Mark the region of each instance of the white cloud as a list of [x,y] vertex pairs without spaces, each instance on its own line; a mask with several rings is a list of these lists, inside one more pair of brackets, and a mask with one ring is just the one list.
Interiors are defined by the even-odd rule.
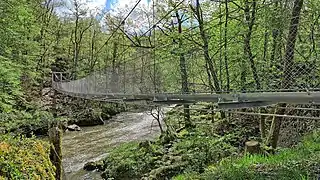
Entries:
[[[137,32],[145,30],[149,28],[150,23],[152,23],[152,1],[148,2],[150,0],[141,0],[141,1],[138,5],[126,20],[125,30],[131,32],[135,31]],[[111,16],[121,17],[122,19],[128,15],[128,14],[132,9],[138,1],[139,0],[119,0],[111,6],[111,10],[107,11],[111,14]],[[149,19],[150,22],[148,22],[148,17]]]
[[[104,11],[107,6],[108,2],[111,6],[111,10],[107,9],[111,14],[116,15],[121,15],[127,13],[136,4],[137,0],[54,0],[55,3],[59,4],[59,5],[56,9],[59,15],[68,14],[74,9],[74,1],[75,1],[80,4],[81,8],[81,9],[89,11],[98,13]],[[148,8],[148,0],[142,0],[139,4],[137,8],[137,9],[141,8],[145,9]]]
[[[127,14],[134,6],[137,2],[139,0],[114,0],[112,1],[116,1],[111,8],[113,10],[109,11],[113,14]],[[138,6],[137,5],[135,12],[138,9],[145,9],[149,8],[148,5],[148,0],[141,0],[141,1]]]
[[86,6],[91,10],[99,9],[103,9],[106,3],[106,0],[79,0],[81,1],[85,1]]
[[58,6],[56,8],[56,12],[57,12],[59,16],[65,16],[69,14],[70,15],[74,10],[74,2],[76,1],[78,3],[81,10],[85,10],[87,13],[87,15],[94,14],[96,14],[100,12],[104,9],[106,2],[106,0],[54,0],[57,5],[58,3]]
[[[86,16],[90,16],[92,15],[97,17],[97,15],[102,13],[103,11],[107,11],[111,16],[115,16],[120,18],[124,18],[134,6],[138,0],[76,0],[79,5],[80,3],[80,9],[81,9],[87,12]],[[144,31],[149,28],[152,23],[152,0],[142,0],[139,4],[127,19],[125,27],[126,31]],[[60,5],[56,8],[56,12],[57,12],[59,16],[63,17],[72,16],[72,12],[74,12],[74,0],[54,0],[55,2],[59,2]],[[101,26],[105,26],[105,24],[103,18],[101,20]]]

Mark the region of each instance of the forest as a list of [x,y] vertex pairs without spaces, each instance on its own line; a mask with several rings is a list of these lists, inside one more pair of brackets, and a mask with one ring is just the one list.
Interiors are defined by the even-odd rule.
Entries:
[[[85,133],[88,126],[110,126],[119,114],[126,120],[125,113],[149,111],[149,116],[156,120],[160,132],[153,138],[133,138],[104,149],[96,143],[94,148],[108,155],[99,160],[93,159],[89,162],[81,162],[81,169],[99,174],[101,179],[173,179],[177,180],[196,179],[320,179],[320,107],[317,100],[300,103],[275,102],[267,105],[242,108],[232,111],[217,108],[217,103],[198,101],[189,103],[171,103],[170,110],[163,112],[167,105],[150,102],[146,105],[140,102],[120,103],[71,96],[57,91],[52,84],[55,79],[54,73],[65,74],[68,80],[106,78],[109,71],[121,73],[121,93],[159,94],[163,93],[188,95],[205,93],[214,94],[258,93],[257,99],[267,92],[277,93],[282,92],[290,93],[299,92],[318,92],[320,87],[318,54],[320,50],[320,0],[144,0],[132,1],[123,7],[111,9],[106,7],[92,8],[90,1],[78,0],[0,0],[0,179],[81,179],[68,176],[63,167],[69,159],[64,160],[64,135],[70,133],[70,125],[75,125]],[[57,129],[60,138],[52,141],[49,129]],[[100,82],[97,86],[113,91],[120,85],[108,86]],[[302,102],[304,97],[297,96],[287,102]]]

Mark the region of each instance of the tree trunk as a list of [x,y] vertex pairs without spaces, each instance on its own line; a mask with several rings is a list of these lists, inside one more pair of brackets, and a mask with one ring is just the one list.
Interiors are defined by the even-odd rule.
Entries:
[[284,63],[284,77],[282,81],[282,87],[283,89],[287,89],[291,87],[293,83],[293,78],[292,73],[294,66],[294,61],[293,63],[294,55],[294,51],[295,47],[296,37],[298,33],[298,27],[300,18],[300,14],[303,4],[303,0],[295,0],[293,9],[292,14],[289,32],[287,40]]
[[255,65],[254,58],[253,54],[252,53],[250,41],[251,41],[252,31],[255,21],[256,2],[256,0],[253,1],[252,3],[251,16],[250,15],[250,9],[248,0],[246,0],[245,3],[245,7],[244,11],[245,15],[245,20],[248,25],[248,30],[246,36],[245,34],[244,43],[244,53],[249,60],[251,69],[252,71],[253,77],[255,81],[256,85],[256,89],[261,89],[260,81],[259,78],[257,70]]
[[[284,72],[281,87],[284,89],[288,89],[292,87],[293,81],[292,73],[294,66],[294,51],[295,47],[296,37],[298,33],[298,27],[300,18],[300,14],[303,4],[303,0],[295,0],[294,3],[294,7],[293,7],[291,19],[287,41],[284,63]],[[274,117],[271,128],[271,133],[270,142],[273,149],[277,148],[278,141],[282,122],[282,118],[280,117]],[[285,103],[281,103],[275,113],[275,114],[279,114],[283,115],[285,111],[285,109],[280,107],[285,107],[286,105]]]
[[92,35],[91,42],[90,57],[90,63],[89,72],[92,72],[94,69],[96,62],[96,58],[94,57],[95,47],[96,35],[96,31],[97,30],[93,29],[93,33]]
[[[112,60],[112,72],[111,87],[105,87],[107,88],[111,88],[111,90],[114,94],[115,93],[119,92],[119,87],[118,89],[119,83],[119,71],[118,73],[116,68],[117,64],[116,66],[117,55],[118,45],[116,41],[115,41],[113,45]],[[106,75],[107,77],[107,74]]]
[[225,69],[226,73],[227,87],[226,85],[227,89],[225,90],[229,91],[230,89],[230,82],[229,71],[228,60],[227,47],[227,43],[228,27],[229,11],[228,5],[228,1],[226,0],[225,3],[225,15],[226,13],[225,22],[224,39],[224,53]]
[[240,77],[240,83],[241,91],[245,91],[246,89],[246,76],[247,72],[246,74],[247,69],[246,68],[246,64],[244,59],[242,59],[240,63],[240,72],[241,70]]
[[[179,54],[180,58],[180,66],[181,82],[182,92],[183,94],[187,94],[189,93],[188,82],[188,77],[186,63],[185,57],[183,52]],[[190,127],[191,126],[190,115],[189,105],[184,105],[184,115],[185,125],[186,127]],[[178,22],[178,33],[181,34],[182,34],[182,20],[178,12],[179,11],[176,11],[176,15]],[[179,52],[183,47],[183,42],[181,38],[179,38]]]
[[204,24],[203,20],[202,11],[200,5],[199,0],[196,0],[196,6],[195,8],[191,6],[191,8],[195,14],[199,24],[199,29],[201,38],[203,42],[203,47],[202,45],[204,58],[206,62],[209,69],[210,74],[213,81],[214,89],[215,87],[214,91],[218,92],[222,91],[221,90],[215,67],[214,68],[213,62],[209,54],[209,45],[207,36],[204,28]]
[[[265,142],[266,134],[266,116],[260,116],[259,129],[260,129],[261,137],[262,142]],[[260,109],[260,113],[266,113],[266,109],[262,107]]]
[[79,21],[79,6],[77,2],[78,1],[74,1],[75,9],[75,16],[76,16],[74,31],[74,41],[73,39],[74,47],[74,55],[73,57],[74,61],[73,66],[73,71],[72,73],[75,80],[77,76],[77,70],[79,54],[79,46],[78,37]]
[[259,154],[261,151],[259,142],[255,141],[247,141],[245,144],[245,153],[252,154]]
[[62,152],[61,147],[62,133],[60,129],[56,126],[57,127],[52,127],[49,131],[49,139],[51,144],[50,151],[50,158],[53,164],[56,168],[56,180],[61,180],[63,176],[62,159]]
[[[268,68],[265,66],[268,64],[267,57],[268,51],[269,37],[269,33],[266,27],[265,31],[264,36],[265,34],[264,39],[263,55],[263,64],[262,69],[263,67],[263,73],[266,74],[269,72],[264,69]],[[266,82],[262,85],[262,89],[266,84],[268,87],[269,82],[269,78],[265,76],[261,77],[263,78],[263,82]]]

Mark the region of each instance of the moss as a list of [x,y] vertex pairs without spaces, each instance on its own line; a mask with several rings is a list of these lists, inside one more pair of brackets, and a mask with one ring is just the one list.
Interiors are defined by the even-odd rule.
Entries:
[[162,179],[163,177],[170,178],[180,173],[193,172],[203,172],[208,165],[217,161],[224,157],[230,156],[235,150],[235,148],[223,142],[224,138],[210,133],[210,129],[202,128],[192,128],[194,129],[182,130],[172,139],[167,138],[166,134],[164,134],[157,140],[155,142],[149,141],[138,143],[131,143],[120,145],[118,148],[114,149],[104,161],[104,165],[103,170],[105,179],[109,178],[122,179],[126,178],[135,179],[139,179],[143,177],[147,179]]
[[320,173],[320,159],[319,154],[320,134],[315,133],[312,137],[308,136],[304,142],[300,146],[295,149],[286,149],[280,152],[276,155],[266,157],[260,155],[239,157],[242,154],[244,142],[250,139],[254,139],[259,140],[259,125],[256,119],[241,118],[217,119],[212,123],[211,115],[205,112],[191,113],[191,117],[195,125],[191,128],[184,128],[180,111],[175,109],[168,114],[165,119],[167,126],[167,131],[162,134],[159,139],[152,142],[148,141],[140,143],[130,143],[121,145],[110,153],[109,157],[104,160],[104,167],[100,170],[104,171],[104,178],[125,179],[169,179],[173,178],[178,180],[191,179],[274,179],[284,177],[288,179],[294,179],[298,176],[301,179],[306,178],[306,179],[315,177],[316,172]]
[[0,138],[0,179],[35,179],[55,179],[55,168],[52,164],[49,157],[50,145],[46,142],[32,138],[18,137],[14,137],[7,135],[2,135]]
[[154,149],[158,149],[155,144],[147,143],[140,143],[132,142],[121,145],[110,153],[108,157],[104,161],[104,165],[101,170],[103,171],[103,176],[106,180],[108,178],[123,179],[127,178],[134,179],[140,177],[144,174],[147,173],[158,159],[154,157],[162,153],[158,151],[153,152]]

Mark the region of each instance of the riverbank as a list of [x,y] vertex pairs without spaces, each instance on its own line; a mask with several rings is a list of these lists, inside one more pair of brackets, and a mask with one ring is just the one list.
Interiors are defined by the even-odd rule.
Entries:
[[[140,112],[136,108],[133,112],[122,112],[110,118],[104,125],[88,126],[82,126],[82,131],[70,131],[64,132],[62,141],[63,159],[63,163],[65,179],[70,180],[74,179],[77,180],[90,178],[91,179],[97,179],[101,178],[101,173],[83,171],[84,164],[88,162],[95,161],[105,158],[112,149],[125,142],[128,142],[142,140],[151,140],[160,134],[160,129],[157,123],[148,111]],[[34,143],[39,144],[39,148],[43,146],[48,147],[47,138],[41,138],[42,140],[36,137],[30,138],[20,137],[24,135],[12,133],[10,134],[0,136],[0,164],[2,164],[0,170],[1,176],[8,177],[25,177],[29,174],[23,174],[23,163],[20,163],[21,167],[16,164],[21,160],[22,162],[31,160],[28,155],[20,154],[22,153],[15,153],[21,148],[21,152],[26,148],[29,148],[31,154],[37,154],[37,146],[30,148],[29,146]],[[41,177],[45,177],[49,176],[54,180],[54,172],[48,171],[41,175]],[[35,169],[34,172],[37,172],[37,168],[41,169],[46,167],[45,163],[42,167],[42,164],[32,163],[36,166],[30,170]],[[46,160],[50,161],[48,149],[41,151],[42,155],[47,158]],[[49,162],[51,168],[54,169],[54,166]],[[13,155],[8,157],[8,153]],[[30,176],[34,177],[31,172]],[[7,139],[9,143],[5,143]],[[17,145],[20,143],[21,147]],[[36,156],[29,156],[32,158]]]
[[[55,110],[35,107],[27,112],[14,111],[7,114],[0,114],[0,119],[1,123],[0,128],[0,134],[9,134],[7,133],[25,135],[26,137],[39,136],[47,136],[49,127],[53,124],[59,124],[59,127],[65,131],[68,125],[74,124],[81,127],[86,126],[91,126],[102,125],[104,124],[115,115],[125,111],[129,109],[135,109],[135,106],[130,106],[126,109],[125,105],[120,104],[93,102],[77,99],[65,97],[66,98],[60,97],[56,106],[58,107]],[[63,101],[68,101],[68,104],[61,102]]]
[[[295,139],[295,144],[269,153],[267,147],[260,146],[262,153],[259,155],[249,156],[244,153],[244,144],[249,140],[255,140],[259,142],[259,121],[254,118],[231,116],[225,119],[221,119],[219,113],[213,114],[206,112],[210,107],[205,105],[202,109],[190,112],[193,125],[189,127],[184,127],[182,108],[178,107],[166,113],[165,119],[161,119],[162,124],[166,124],[166,130],[160,136],[160,129],[153,116],[146,112],[123,112],[113,117],[104,125],[83,127],[82,131],[65,133],[62,141],[63,157],[63,164],[67,180],[105,179],[111,178],[116,179],[174,179],[178,180],[191,179],[251,179],[294,178],[299,177],[307,179],[315,179],[320,173],[320,140],[320,133],[316,129],[304,138]],[[85,163],[96,161],[98,166],[88,168],[95,171],[87,171],[83,170]],[[17,170],[23,172],[15,164],[15,158],[9,160]],[[7,149],[7,145],[0,144],[0,153]],[[7,172],[7,169],[0,169],[1,172]],[[24,161],[27,156],[19,158]],[[2,163],[9,162],[2,159]],[[25,139],[21,139],[25,144]]]
[[[38,144],[37,148],[45,149],[49,145],[47,137],[49,127],[53,124],[58,124],[61,129],[66,130],[68,125],[75,124],[82,126],[85,130],[86,126],[93,126],[102,125],[106,123],[117,114],[126,110],[123,105],[94,102],[83,101],[79,99],[65,100],[71,98],[65,97],[60,97],[58,104],[58,108],[54,111],[36,106],[31,106],[28,112],[18,111],[13,111],[7,114],[1,114],[0,119],[1,123],[0,128],[0,162],[1,166],[0,171],[0,175],[4,177],[29,177],[29,174],[24,172],[30,172],[23,169],[30,166],[24,166],[24,161],[28,162],[32,162],[33,154],[39,154],[38,150],[41,151],[43,157],[47,157],[50,162],[52,152],[45,150],[33,149],[28,146],[33,143]],[[50,177],[55,176],[55,172],[48,172],[36,173],[41,175],[41,177]],[[36,167],[31,168],[36,172],[42,169],[41,161],[40,164],[33,163]],[[19,153],[24,151],[24,149],[29,147],[30,150],[27,154]],[[11,142],[5,143],[9,139],[16,144],[10,144]],[[63,100],[67,101],[71,104],[62,103]],[[60,116],[58,117],[54,117],[53,112]],[[36,177],[31,172],[30,177]],[[47,164],[43,164],[43,168],[47,167]],[[50,167],[54,169],[54,167],[51,163]],[[17,152],[20,147],[22,151]],[[136,107],[128,107],[132,109]],[[30,158],[28,153],[31,153]],[[11,154],[15,156],[8,156]],[[45,102],[51,102],[49,100]]]
[[[66,132],[63,137],[62,143],[63,157],[63,164],[66,176],[68,180],[79,180],[87,178],[96,179],[100,177],[101,179],[100,173],[83,171],[83,168],[86,163],[100,160],[107,157],[110,151],[111,151],[120,145],[124,143],[138,141],[151,140],[160,135],[160,129],[157,123],[151,115],[146,111],[142,112],[124,112],[117,115],[112,118],[104,125],[86,127],[82,127],[82,131],[76,132]],[[168,112],[168,108],[163,110]]]
[[[193,126],[188,128],[184,127],[183,116],[183,111],[175,109],[169,112],[165,120],[167,127],[167,131],[158,138],[153,140],[125,143],[112,150],[107,157],[100,161],[96,167],[104,179],[170,179],[182,180],[189,179],[249,179],[268,179],[276,178],[289,179],[301,177],[308,179],[314,179],[320,174],[319,137],[320,137],[319,130],[304,132],[307,136],[304,138],[295,139],[295,144],[269,152],[269,149],[261,144],[260,155],[251,156],[247,156],[245,152],[245,142],[252,140],[260,141],[259,126],[259,122],[256,118],[241,116],[243,117],[231,116],[226,119],[221,119],[219,113],[213,114],[202,111],[192,111],[191,116]],[[304,155],[298,156],[299,152]],[[235,168],[236,172],[231,173]],[[210,107],[202,109],[210,109]]]

